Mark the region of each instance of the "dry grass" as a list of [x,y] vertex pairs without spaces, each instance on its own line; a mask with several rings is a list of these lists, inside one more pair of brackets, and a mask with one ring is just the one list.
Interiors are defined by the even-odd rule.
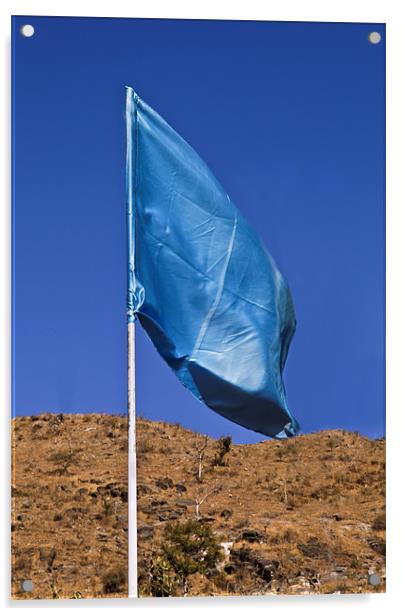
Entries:
[[[12,483],[12,598],[70,598],[110,596],[127,596],[127,582],[121,572],[127,570],[127,423],[125,418],[102,415],[63,415],[44,414],[34,417],[20,417],[13,420]],[[32,580],[35,588],[28,594],[20,589],[23,580]],[[106,579],[114,570],[121,573],[111,581]]]
[[[255,445],[230,445],[221,465],[215,464],[223,443],[187,430],[178,424],[150,421],[140,418],[137,423],[138,467],[139,588],[143,595],[148,593],[150,575],[160,575],[154,586],[168,589],[168,594],[182,594],[183,590],[171,584],[172,577],[161,559],[165,526],[171,522],[199,519],[210,525],[215,535],[230,544],[227,554],[217,568],[190,575],[186,583],[186,594],[194,595],[359,592],[383,592],[385,588],[385,443],[383,439],[373,440],[342,430],[303,435],[286,442],[267,440]],[[36,417],[21,417],[13,420],[12,594],[14,598],[127,597],[127,423],[124,417],[101,415],[62,415],[44,414]],[[382,583],[374,587],[368,584],[368,571],[378,572]],[[21,582],[28,579],[34,582],[33,592],[23,593]],[[199,481],[199,443],[206,441],[202,456],[202,475]]]
[[[197,445],[203,437],[179,426],[163,422],[155,423],[143,419],[138,422],[138,443],[144,438],[153,452],[138,458],[138,482],[145,486],[139,496],[139,526],[154,529],[152,534],[139,535],[140,587],[146,595],[146,586],[140,583],[149,575],[151,559],[158,558],[165,525],[172,519],[187,520],[196,517],[196,503],[215,486],[220,488],[202,502],[200,513],[224,541],[233,543],[226,574],[215,572],[190,580],[188,594],[225,594],[367,592],[381,592],[385,590],[385,557],[381,554],[385,533],[385,440],[369,440],[358,434],[340,430],[300,436],[293,440],[282,442],[267,440],[255,445],[231,445],[225,456],[225,465],[218,467],[215,463],[220,447],[219,440],[208,439],[203,459],[202,482],[197,481],[198,462]],[[261,560],[275,563],[276,569],[272,579],[261,577]],[[368,586],[368,570],[377,572],[382,580],[379,586]],[[234,554],[244,548],[252,550],[244,563],[236,562]],[[158,480],[167,477],[173,486],[161,489]],[[168,453],[161,455],[164,444],[169,444]],[[178,491],[177,485],[184,486],[185,492]],[[259,539],[253,540],[254,532]]]

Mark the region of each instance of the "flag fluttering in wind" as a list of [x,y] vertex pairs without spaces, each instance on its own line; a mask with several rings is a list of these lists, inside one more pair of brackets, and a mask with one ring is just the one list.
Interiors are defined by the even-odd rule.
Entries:
[[256,432],[279,438],[296,435],[300,427],[287,406],[282,374],[296,323],[293,305],[288,285],[258,236],[235,206],[207,166],[189,144],[131,89],[127,88],[126,111],[127,130],[128,258],[128,319],[137,317],[158,351],[185,387],[209,407],[228,419]]

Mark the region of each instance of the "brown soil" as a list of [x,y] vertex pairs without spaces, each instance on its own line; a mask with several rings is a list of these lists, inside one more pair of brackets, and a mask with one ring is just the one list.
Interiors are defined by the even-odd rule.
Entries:
[[[164,532],[166,525],[196,518],[196,503],[207,496],[199,508],[198,517],[213,528],[219,542],[228,542],[226,556],[215,569],[190,575],[186,583],[188,595],[349,593],[385,592],[385,439],[371,440],[355,433],[338,430],[303,435],[287,441],[268,440],[252,445],[232,445],[223,459],[224,467],[213,462],[220,447],[216,439],[208,438],[202,461],[201,481],[197,479],[200,452],[205,438],[178,425],[139,420],[137,432],[139,567],[141,594],[155,594],[154,578],[161,577],[161,568],[155,570],[155,563],[164,564],[166,577],[172,582],[172,594],[182,595],[185,589],[171,574],[163,554],[167,544]],[[370,572],[378,576],[373,586],[368,580]]]
[[[127,597],[127,422],[125,418],[107,415],[63,415],[43,414],[35,417],[19,417],[13,420],[12,519],[12,598],[34,598]],[[24,592],[20,586],[24,580],[31,580],[34,585],[33,592]]]
[[[283,594],[353,592],[384,592],[385,585],[385,439],[372,440],[346,431],[328,431],[305,435],[283,442],[269,440],[253,445],[232,445],[219,464],[219,442],[173,424],[137,419],[139,591],[141,596],[158,593],[158,575],[169,581],[165,595]],[[12,551],[12,594],[13,598],[127,597],[127,423],[125,417],[105,415],[63,415],[43,414],[35,417],[20,417],[13,420]],[[212,528],[216,542],[224,544],[215,567],[188,575],[184,584],[166,558],[166,527],[196,519]],[[21,587],[23,580],[33,580],[33,592],[24,592]],[[370,572],[378,577],[373,585],[369,583]],[[201,451],[201,481],[198,476]]]

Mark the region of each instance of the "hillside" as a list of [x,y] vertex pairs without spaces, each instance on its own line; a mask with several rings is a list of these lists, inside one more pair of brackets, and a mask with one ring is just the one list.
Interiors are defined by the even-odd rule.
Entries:
[[[137,419],[139,586],[141,595],[167,595],[282,594],[352,592],[384,592],[385,586],[385,439],[371,440],[353,432],[329,431],[303,435],[285,442],[269,440],[253,445],[238,445],[207,438],[174,424]],[[13,474],[13,597],[57,597],[126,596],[127,530],[127,419],[103,415],[45,415],[13,419],[16,467]],[[21,580],[30,579],[35,585],[31,594],[21,591]]]

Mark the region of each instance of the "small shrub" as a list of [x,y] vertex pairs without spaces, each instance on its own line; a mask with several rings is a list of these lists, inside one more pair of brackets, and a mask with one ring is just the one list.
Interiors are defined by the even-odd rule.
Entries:
[[74,594],[70,596],[70,599],[82,599],[83,597],[83,595],[78,591],[77,591],[73,593]]
[[104,594],[112,594],[120,592],[123,588],[126,583],[127,579],[127,575],[125,569],[122,567],[118,567],[110,570],[104,574],[102,578],[103,590]]
[[58,584],[56,579],[52,578],[49,582],[49,587],[51,594],[52,599],[59,599],[61,598],[62,588],[58,588]]
[[68,474],[69,468],[73,464],[77,463],[77,456],[75,451],[69,450],[65,450],[63,451],[55,452],[51,454],[48,458],[49,461],[52,462],[55,467],[54,471],[60,474]]
[[170,564],[163,557],[157,557],[151,564],[149,575],[149,580],[145,590],[146,590],[146,594],[157,597],[174,596],[175,576]]
[[230,436],[222,437],[218,440],[218,450],[215,454],[212,464],[215,466],[226,466],[226,462],[224,458],[229,451],[231,446],[232,440]]
[[162,545],[162,551],[165,561],[169,563],[184,587],[189,575],[197,572],[204,574],[207,569],[214,568],[221,557],[221,548],[210,526],[198,520],[189,520],[185,522],[178,522],[174,524],[167,524],[165,528],[164,537],[164,542]]

